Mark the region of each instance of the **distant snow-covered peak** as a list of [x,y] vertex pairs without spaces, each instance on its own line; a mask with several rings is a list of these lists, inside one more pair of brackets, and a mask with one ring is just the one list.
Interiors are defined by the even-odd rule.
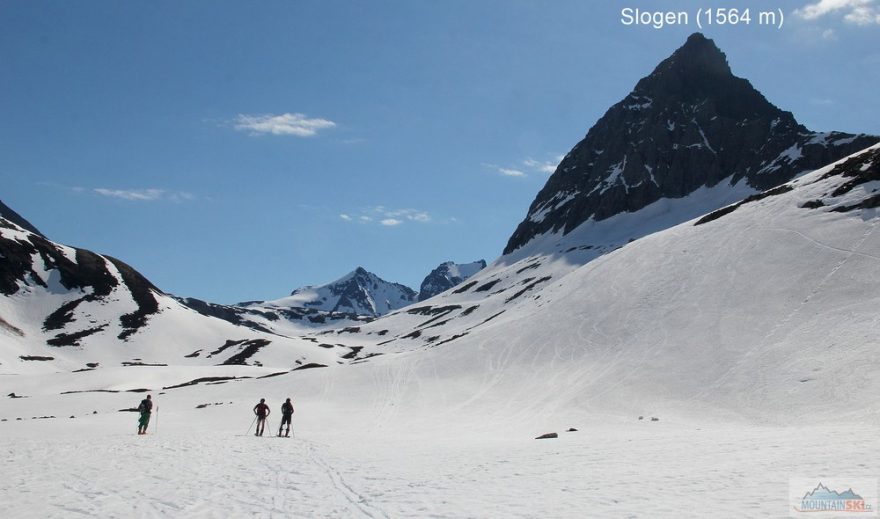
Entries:
[[354,270],[332,282],[321,285],[301,287],[292,291],[290,296],[261,304],[262,306],[278,308],[300,307],[330,312],[334,312],[376,317],[406,306],[416,301],[416,292],[404,285],[387,281],[359,266]]

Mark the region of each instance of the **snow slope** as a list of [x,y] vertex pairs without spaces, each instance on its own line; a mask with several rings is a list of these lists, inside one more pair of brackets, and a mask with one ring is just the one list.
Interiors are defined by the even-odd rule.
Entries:
[[[0,377],[0,393],[25,397],[0,399],[0,428],[7,453],[5,484],[0,495],[13,515],[48,517],[99,516],[490,517],[785,517],[790,511],[789,478],[877,478],[878,407],[880,252],[880,145],[740,203],[636,240],[584,263],[598,251],[587,248],[500,259],[460,287],[349,331],[327,330],[301,340],[345,345],[359,359],[349,364],[291,371],[289,356],[266,357],[260,366],[187,365],[111,367],[84,372],[8,373]],[[285,396],[294,397],[296,439],[254,438],[248,428],[253,404],[264,396],[275,409]],[[118,410],[135,407],[143,389],[152,391],[162,414],[157,434],[135,437],[135,416]],[[557,440],[532,440],[544,432],[559,432]],[[182,386],[201,377],[228,377]]]

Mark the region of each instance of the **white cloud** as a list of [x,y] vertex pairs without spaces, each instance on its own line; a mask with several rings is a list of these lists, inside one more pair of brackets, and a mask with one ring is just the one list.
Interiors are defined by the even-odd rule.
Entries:
[[195,199],[194,195],[184,192],[170,192],[160,189],[118,189],[96,188],[91,191],[97,194],[112,198],[116,198],[129,201],[152,201],[165,200],[178,203]]
[[525,160],[524,159],[523,163],[526,167],[542,173],[551,174],[555,172],[557,166],[559,161],[555,163],[547,161],[539,161],[529,158]]
[[559,163],[564,156],[554,156],[555,160],[539,160],[529,157],[521,161],[523,168],[500,166],[496,164],[487,163],[483,163],[482,166],[495,171],[503,176],[517,178],[525,178],[530,175],[524,170],[544,174],[550,174],[554,173]]
[[237,130],[250,132],[251,135],[262,135],[266,134],[279,135],[289,135],[301,137],[308,137],[316,135],[318,131],[335,127],[336,123],[332,121],[320,118],[309,118],[299,113],[286,113],[278,115],[253,115],[239,114],[234,121],[234,128]]
[[502,168],[500,167],[496,170],[503,175],[513,177],[524,177],[527,175],[523,171],[511,168]]
[[484,167],[491,169],[504,176],[522,178],[527,176],[526,173],[520,170],[513,168],[502,167],[494,164],[490,164],[484,163],[483,166]]
[[351,222],[356,220],[362,224],[370,224],[376,222],[384,226],[395,226],[410,222],[426,224],[433,221],[432,217],[428,212],[421,210],[409,208],[397,209],[390,209],[381,205],[361,210],[359,215],[353,217],[351,213],[340,213],[340,219]]
[[835,32],[833,29],[825,29],[822,34],[822,38],[825,40],[833,41],[838,39],[837,38]]
[[807,5],[802,8],[795,10],[795,14],[806,20],[815,20],[832,13],[844,13],[843,19],[847,22],[859,25],[880,24],[880,5],[878,5],[877,0],[821,0]]

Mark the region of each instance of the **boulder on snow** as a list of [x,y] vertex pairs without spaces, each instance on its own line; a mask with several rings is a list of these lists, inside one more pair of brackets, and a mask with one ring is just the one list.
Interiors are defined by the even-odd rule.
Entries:
[[558,434],[554,432],[552,433],[547,433],[539,436],[534,439],[551,439],[558,438]]
[[578,432],[578,429],[572,427],[568,429],[567,432]]

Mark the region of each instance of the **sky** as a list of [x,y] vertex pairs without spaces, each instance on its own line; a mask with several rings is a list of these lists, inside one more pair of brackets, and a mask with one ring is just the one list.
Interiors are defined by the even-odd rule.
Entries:
[[[384,278],[417,288],[424,276],[443,261],[495,260],[558,162],[601,116],[693,32],[702,31],[726,53],[734,74],[749,79],[768,99],[811,129],[880,134],[876,92],[880,79],[880,0],[690,1],[590,1],[448,0],[204,2],[101,0],[87,2],[0,0],[0,199],[55,241],[112,256],[129,263],[166,292],[221,303],[280,298],[299,286],[327,283],[361,266]],[[749,9],[750,23],[718,25],[696,11],[721,8]],[[685,11],[688,23],[655,25],[653,12]],[[622,8],[638,9],[649,23],[625,24]],[[773,12],[777,25],[759,23],[760,12]]]

